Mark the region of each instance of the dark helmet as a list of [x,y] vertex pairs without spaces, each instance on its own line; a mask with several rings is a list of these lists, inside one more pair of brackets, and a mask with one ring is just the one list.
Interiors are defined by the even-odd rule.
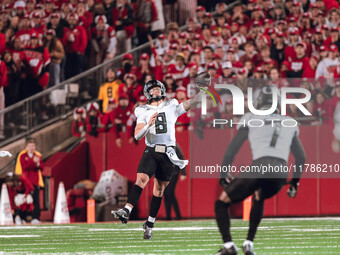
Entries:
[[201,87],[206,87],[210,86],[211,82],[211,77],[209,73],[207,72],[203,72],[199,74],[198,74],[195,81],[196,82],[196,86]]
[[[157,80],[149,80],[144,86],[143,93],[146,98],[147,99],[150,104],[152,100],[158,101],[165,98],[166,89],[163,83]],[[150,91],[150,90],[155,87],[159,87],[161,90],[161,95],[156,97],[151,96]]]
[[278,97],[277,104],[277,109],[280,109],[280,96],[279,91],[276,87],[267,85],[265,85],[257,90],[254,94],[254,99],[255,103],[254,105],[256,109],[268,109],[272,106],[273,102],[273,91],[276,90],[277,92],[277,99]]

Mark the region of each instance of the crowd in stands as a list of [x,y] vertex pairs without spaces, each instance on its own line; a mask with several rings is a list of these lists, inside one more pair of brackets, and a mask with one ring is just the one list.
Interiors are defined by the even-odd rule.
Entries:
[[[165,27],[153,25],[159,21],[165,22],[163,12],[159,11],[159,1],[149,0],[130,2],[126,0],[84,1],[79,0],[49,1],[18,1],[6,0],[1,4],[0,25],[0,53],[2,57],[0,64],[0,108],[14,103],[75,75],[90,67],[128,51],[134,46],[150,41],[151,49],[141,54],[136,64],[132,55],[128,53],[123,56],[121,69],[115,70],[109,69],[107,73],[107,82],[102,85],[99,92],[99,106],[91,106],[91,125],[106,126],[109,122],[114,126],[109,128],[116,133],[119,145],[119,133],[124,130],[129,117],[122,116],[128,112],[132,113],[136,103],[145,103],[140,99],[143,84],[150,79],[158,79],[166,84],[168,98],[176,97],[180,102],[191,96],[190,79],[206,69],[214,79],[237,78],[234,82],[244,91],[250,86],[255,87],[260,83],[250,79],[260,79],[277,87],[305,85],[313,93],[313,100],[307,105],[315,117],[324,123],[337,126],[339,111],[337,106],[339,85],[336,81],[340,74],[340,63],[339,56],[340,38],[339,31],[340,15],[339,2],[334,0],[327,1],[319,0],[263,0],[233,1],[228,5],[224,3],[217,3],[213,14],[202,5],[197,6],[195,16],[187,19],[187,29],[180,32],[178,23],[168,22]],[[187,128],[190,118],[186,116],[179,120],[178,130]],[[295,109],[290,109],[290,115],[295,117],[301,113]],[[95,114],[103,115],[104,119],[93,121]],[[116,111],[114,117],[104,115]],[[99,131],[92,128],[93,136]],[[293,82],[291,78],[304,80]]]
[[1,56],[0,69],[0,109],[4,108],[39,92],[48,87],[58,84],[62,81],[78,74],[87,69],[128,51],[134,46],[147,42],[147,35],[157,35],[164,27],[164,18],[162,8],[162,1],[154,0],[129,1],[125,0],[63,0],[59,1],[53,0],[5,0],[0,2],[0,52]]
[[[340,109],[340,62],[339,57],[340,37],[339,33],[340,11],[338,1],[315,1],[251,0],[233,3],[229,9],[225,3],[217,4],[214,15],[206,11],[202,5],[196,8],[196,17],[187,19],[187,29],[181,32],[176,23],[168,23],[165,32],[158,35],[155,41],[148,37],[151,44],[151,51],[142,53],[136,64],[130,53],[124,55],[121,68],[117,70],[109,70],[107,74],[107,82],[102,85],[99,92],[100,104],[96,107],[97,115],[103,114],[105,126],[108,118],[116,128],[112,128],[117,135],[123,124],[127,124],[133,115],[133,108],[140,103],[145,103],[141,100],[143,84],[152,78],[163,81],[167,88],[167,98],[176,98],[181,102],[191,97],[192,85],[190,80],[203,71],[208,71],[215,82],[223,80],[239,86],[245,93],[248,87],[258,88],[262,83],[279,87],[303,87],[311,91],[312,99],[305,106],[313,115],[318,123],[333,125],[335,140],[340,141],[339,129]],[[215,116],[229,116],[232,109],[232,100],[227,94],[224,98],[225,107],[216,111]],[[178,120],[178,130],[187,129],[190,118],[186,115]],[[289,115],[295,117],[303,116],[299,109],[292,105],[288,110]],[[111,117],[104,116],[111,113]],[[309,124],[315,122],[308,120]],[[117,115],[122,111],[123,115]]]

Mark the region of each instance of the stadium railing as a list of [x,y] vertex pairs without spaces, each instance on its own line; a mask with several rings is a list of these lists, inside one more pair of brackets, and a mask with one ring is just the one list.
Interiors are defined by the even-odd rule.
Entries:
[[[74,107],[84,106],[88,103],[96,100],[99,88],[104,81],[107,68],[112,66],[116,69],[120,68],[122,57],[126,54],[122,54],[109,61],[103,63],[88,70],[61,83],[23,100],[0,111],[0,118],[4,117],[4,127],[0,127],[4,132],[4,139],[0,141],[0,148],[16,140],[27,136],[38,130],[59,120],[64,119],[73,114]],[[139,58],[141,54],[149,49],[150,44],[147,43],[135,48],[130,52],[134,58],[134,63],[138,63]]]

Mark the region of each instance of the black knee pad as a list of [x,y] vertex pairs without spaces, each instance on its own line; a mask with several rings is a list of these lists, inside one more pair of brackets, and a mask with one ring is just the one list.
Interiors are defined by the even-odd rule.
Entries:
[[222,210],[228,209],[228,208],[230,205],[230,203],[226,203],[220,200],[216,200],[215,203],[215,212]]

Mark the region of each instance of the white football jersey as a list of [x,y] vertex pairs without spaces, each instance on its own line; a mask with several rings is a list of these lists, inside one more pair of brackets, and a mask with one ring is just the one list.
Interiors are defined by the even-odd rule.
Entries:
[[[252,113],[248,112],[241,118],[238,124],[237,128],[244,127],[243,123],[245,122],[245,126],[249,128],[248,138],[252,152],[253,160],[258,159],[262,157],[274,157],[283,159],[288,162],[288,160],[290,149],[294,136],[299,134],[299,126],[291,127],[284,127],[287,126],[293,126],[293,122],[287,120],[294,120],[288,116],[283,116],[279,114],[274,114],[263,116],[255,115]],[[285,126],[281,125],[281,121],[286,120],[284,124]],[[273,120],[277,120],[273,124]],[[262,127],[261,123],[265,123]]]
[[147,124],[154,113],[159,113],[153,126],[151,126],[149,130],[145,136],[145,142],[148,147],[153,147],[157,144],[162,144],[168,146],[176,146],[175,129],[175,124],[179,116],[186,112],[184,109],[183,104],[179,104],[176,99],[172,99],[167,101],[163,102],[157,106],[148,105],[144,105],[138,106],[135,110],[135,114],[137,118],[137,124],[142,123]]

